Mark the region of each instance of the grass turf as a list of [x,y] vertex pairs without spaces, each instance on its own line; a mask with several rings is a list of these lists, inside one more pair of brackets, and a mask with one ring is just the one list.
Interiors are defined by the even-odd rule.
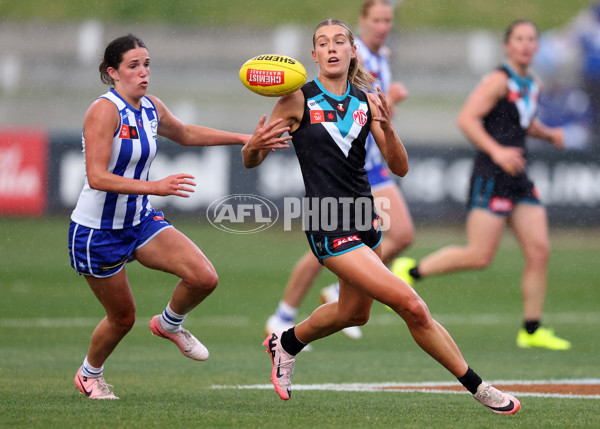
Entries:
[[[121,400],[112,402],[87,400],[76,392],[72,379],[86,352],[90,335],[104,312],[83,280],[69,267],[66,243],[68,217],[34,220],[0,218],[0,285],[2,292],[2,315],[0,319],[0,427],[112,427],[134,428],[161,427],[357,427],[598,427],[597,399],[522,398],[523,409],[514,416],[495,416],[466,395],[382,392],[295,391],[291,401],[281,401],[271,389],[214,389],[215,385],[268,385],[271,364],[261,345],[264,322],[278,302],[291,267],[307,247],[302,233],[273,231],[244,236],[227,234],[190,220],[174,223],[201,247],[220,273],[218,290],[186,318],[186,326],[200,338],[212,352],[209,361],[201,363],[184,358],[172,344],[149,334],[148,319],[165,307],[176,279],[131,263],[127,268],[137,305],[137,324],[106,363],[105,377]],[[513,239],[505,237],[494,264],[486,270],[427,279],[417,287],[433,314],[450,331],[470,365],[487,380],[540,380],[574,378],[600,378],[598,326],[600,294],[595,268],[600,252],[598,230],[554,230],[545,322],[575,344],[571,351],[521,350],[513,344],[521,322],[519,279],[523,261]],[[450,375],[417,347],[401,320],[377,303],[360,343],[338,334],[314,343],[314,351],[301,354],[296,365],[295,384],[455,381]],[[415,246],[405,253],[419,257],[446,244],[463,242],[462,230],[438,228],[418,228]],[[317,306],[318,290],[334,278],[324,270],[299,311],[304,317]]]
[[[10,20],[74,21],[86,19],[96,19],[108,22],[118,22],[129,25],[133,22],[146,24],[165,23],[191,27],[198,26],[220,28],[228,26],[237,27],[269,28],[278,25],[307,25],[312,28],[323,19],[332,18],[342,19],[354,27],[363,0],[348,0],[341,2],[330,2],[326,5],[319,1],[313,0],[299,2],[292,0],[234,0],[222,1],[180,0],[169,2],[158,0],[132,0],[125,2],[118,0],[104,0],[100,2],[76,2],[69,0],[55,0],[51,2],[42,2],[35,0],[22,0],[18,2],[0,2],[0,16]],[[506,3],[489,0],[406,0],[398,3],[396,19],[402,29],[457,29],[461,30],[483,28],[502,30],[513,20],[521,18],[531,19],[543,30],[563,26],[581,10],[590,4],[590,0],[532,0]]]

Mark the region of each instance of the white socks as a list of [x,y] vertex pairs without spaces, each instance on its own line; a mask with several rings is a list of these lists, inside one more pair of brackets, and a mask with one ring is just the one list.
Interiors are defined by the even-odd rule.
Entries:
[[167,305],[166,309],[164,310],[159,319],[160,323],[162,329],[169,333],[175,333],[181,329],[181,325],[187,315],[180,315],[176,313],[171,310],[170,305]]
[[293,323],[298,313],[298,309],[290,306],[281,300],[275,313],[276,315],[281,321],[286,322]]
[[[163,330],[169,333],[175,333],[181,329],[181,325],[187,315],[180,315],[172,311],[168,304],[166,308],[159,319],[161,327]],[[86,355],[81,368],[81,375],[88,378],[96,378],[102,376],[104,367],[104,364],[99,368],[93,367],[88,361]]]
[[88,378],[96,378],[102,376],[104,365],[103,365],[99,368],[94,367],[90,365],[88,361],[86,356],[83,362],[83,364],[81,370],[81,375]]

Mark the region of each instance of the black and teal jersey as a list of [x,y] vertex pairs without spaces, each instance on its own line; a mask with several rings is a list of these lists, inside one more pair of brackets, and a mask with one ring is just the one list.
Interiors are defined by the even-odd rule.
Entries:
[[[324,229],[322,225],[304,225],[307,231],[318,233],[326,232],[331,234],[360,230],[357,222],[370,224],[376,215],[372,203],[373,199],[364,166],[366,153],[365,143],[370,130],[372,117],[366,93],[349,83],[345,94],[340,96],[328,92],[317,79],[304,85],[301,89],[305,99],[304,113],[299,128],[292,133],[294,147],[300,164],[306,191],[307,201],[311,202],[313,211],[318,207],[329,210],[326,216],[330,223],[337,226],[333,229]],[[335,209],[329,203],[333,199],[339,203]],[[362,209],[366,200],[370,201],[370,207]],[[358,206],[359,213],[355,213]]]
[[[483,125],[487,132],[501,145],[526,149],[526,133],[537,112],[539,92],[539,86],[532,76],[521,76],[514,72],[506,63],[498,68],[508,76],[506,96],[499,100],[489,113],[483,119]],[[505,174],[501,168],[495,164],[487,154],[479,151],[475,161],[475,168],[479,171],[487,171],[491,174]]]

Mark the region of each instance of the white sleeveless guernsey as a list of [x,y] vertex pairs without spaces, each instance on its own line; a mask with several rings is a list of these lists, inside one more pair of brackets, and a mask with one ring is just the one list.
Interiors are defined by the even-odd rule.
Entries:
[[[141,108],[137,110],[119,96],[116,90],[112,89],[101,97],[109,100],[115,104],[119,113],[119,125],[113,137],[112,152],[107,171],[120,176],[140,180],[148,180],[150,166],[157,152],[157,140],[158,118],[156,108],[149,98],[145,97],[141,98]],[[87,227],[97,229],[122,229],[137,225],[152,209],[147,195],[138,195],[118,194],[97,190],[90,188],[86,175],[83,189],[71,217],[74,222]],[[85,136],[82,131],[82,141],[85,163]]]

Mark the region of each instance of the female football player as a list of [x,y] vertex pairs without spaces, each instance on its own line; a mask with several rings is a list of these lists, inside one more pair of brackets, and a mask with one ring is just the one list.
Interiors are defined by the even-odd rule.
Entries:
[[507,59],[500,67],[485,76],[466,101],[459,115],[458,124],[465,136],[478,148],[471,177],[466,225],[467,245],[446,247],[427,256],[418,263],[410,258],[400,258],[395,264],[395,271],[412,286],[420,278],[461,270],[483,269],[492,263],[506,224],[512,228],[523,252],[525,263],[521,284],[523,303],[523,327],[518,333],[516,343],[521,348],[537,347],[555,350],[568,350],[571,346],[570,342],[555,335],[551,329],[540,326],[547,286],[547,267],[550,247],[547,216],[536,189],[527,174],[525,135],[544,139],[560,150],[564,145],[564,134],[562,128],[548,128],[535,117],[540,84],[528,71],[538,45],[537,27],[530,21],[520,20],[511,24],[505,32],[504,43]]
[[291,380],[296,356],[307,344],[351,326],[362,325],[368,321],[374,298],[390,307],[403,319],[417,344],[455,376],[483,404],[498,414],[515,414],[521,406],[518,400],[486,383],[468,366],[450,335],[431,315],[425,303],[410,286],[392,273],[381,260],[381,232],[364,166],[366,153],[365,145],[368,134],[372,134],[387,164],[393,173],[403,177],[409,170],[406,150],[391,124],[388,104],[380,87],[375,93],[366,94],[374,79],[359,65],[353,33],[344,22],[329,19],[320,23],[313,34],[313,58],[319,69],[318,78],[306,84],[299,90],[278,100],[266,125],[266,117],[262,118],[253,135],[242,149],[244,165],[249,169],[260,165],[271,151],[289,146],[279,140],[280,135],[275,128],[289,128],[302,172],[306,190],[305,218],[309,215],[305,229],[310,248],[318,260],[338,277],[340,285],[339,301],[325,304],[317,308],[306,320],[283,332],[274,332],[263,341],[272,360],[271,380],[280,398],[288,401],[292,391]]
[[212,264],[195,244],[170,224],[148,201],[148,195],[188,197],[196,185],[191,174],[178,173],[159,180],[149,180],[149,168],[158,148],[156,136],[160,135],[185,146],[244,145],[250,136],[230,133],[209,128],[184,124],[170,112],[160,99],[147,93],[150,74],[150,58],[147,48],[139,38],[129,35],[114,40],[108,44],[99,68],[102,82],[110,86],[110,90],[92,103],[85,116],[83,127],[83,142],[86,173],[84,186],[72,215],[69,233],[69,248],[72,267],[85,278],[91,289],[106,311],[106,315],[93,332],[87,355],[75,377],[76,387],[90,399],[117,399],[103,378],[103,364],[134,324],[136,309],[125,267],[126,262],[135,259],[146,267],[175,274],[179,279],[165,310],[150,320],[151,333],[175,343],[184,355],[195,360],[206,360],[209,354],[207,348],[181,325],[187,314],[208,296],[217,287],[218,277]]
[[[355,41],[359,61],[365,70],[376,78],[376,86],[380,87],[386,96],[391,113],[395,105],[407,97],[408,92],[401,82],[393,81],[390,64],[390,51],[385,43],[392,29],[394,20],[394,6],[390,0],[365,0],[361,6],[359,18],[360,35]],[[408,207],[404,198],[392,175],[382,159],[381,154],[372,136],[368,135],[366,145],[365,168],[375,201],[385,202],[386,219],[382,223],[382,228],[385,232],[382,244],[382,261],[388,265],[398,254],[412,243],[414,236],[414,227]],[[309,250],[295,265],[289,278],[282,298],[274,314],[268,318],[265,328],[267,334],[280,330],[285,330],[294,325],[299,306],[323,267]],[[338,300],[339,286],[337,282],[322,289],[320,298],[323,303]],[[359,327],[354,326],[341,330],[345,335],[352,339],[358,339],[363,336]]]

